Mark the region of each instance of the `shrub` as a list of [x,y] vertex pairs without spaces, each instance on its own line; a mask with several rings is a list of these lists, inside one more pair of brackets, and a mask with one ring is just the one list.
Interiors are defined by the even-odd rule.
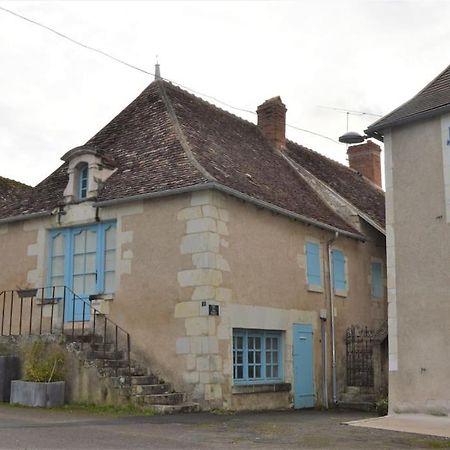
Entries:
[[64,381],[66,373],[65,366],[65,355],[62,349],[56,344],[46,344],[42,342],[35,342],[25,351],[24,376],[24,381],[41,382]]
[[388,398],[386,397],[378,400],[375,404],[376,410],[379,416],[384,416],[388,414]]

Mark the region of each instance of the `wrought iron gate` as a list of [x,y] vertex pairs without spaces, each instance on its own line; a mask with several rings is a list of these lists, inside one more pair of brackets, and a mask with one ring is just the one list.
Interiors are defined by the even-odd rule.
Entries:
[[373,350],[373,332],[366,327],[352,326],[346,330],[346,352],[347,374],[347,386],[374,387]]

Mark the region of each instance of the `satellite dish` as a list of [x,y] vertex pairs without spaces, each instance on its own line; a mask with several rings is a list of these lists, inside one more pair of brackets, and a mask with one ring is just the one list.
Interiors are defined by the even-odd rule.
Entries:
[[340,142],[348,144],[355,144],[364,142],[366,138],[366,136],[362,136],[362,135],[356,132],[352,131],[350,131],[339,137],[339,142]]

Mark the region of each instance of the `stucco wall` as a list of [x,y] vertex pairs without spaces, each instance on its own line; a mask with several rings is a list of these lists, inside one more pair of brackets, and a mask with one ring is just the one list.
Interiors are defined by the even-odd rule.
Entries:
[[450,313],[450,230],[446,215],[445,184],[443,166],[443,149],[448,145],[441,137],[441,118],[435,118],[414,124],[396,128],[386,135],[386,179],[390,186],[387,190],[389,277],[389,332],[394,338],[390,340],[390,407],[393,412],[413,411],[428,412],[450,412],[450,348],[448,344],[450,333],[449,321]]
[[[329,401],[331,397],[330,313],[327,294],[328,264],[325,243],[335,235],[289,219],[216,192],[206,191],[103,208],[96,212],[89,202],[66,207],[67,213],[58,220],[54,217],[9,226],[0,236],[9,246],[2,263],[19,251],[18,263],[8,274],[0,273],[0,288],[12,288],[10,280],[23,279],[31,286],[46,285],[47,230],[59,226],[63,227],[114,219],[117,223],[116,277],[118,286],[112,299],[101,305],[109,317],[130,333],[134,357],[144,363],[155,373],[205,406],[238,409],[290,406],[293,391],[253,394],[232,392],[232,328],[270,329],[283,331],[285,337],[284,366],[285,382],[292,383],[292,327],[294,323],[310,323],[314,331],[314,378],[317,403],[322,403],[322,376],[323,372],[320,312],[327,314]],[[349,325],[367,326],[375,331],[386,317],[386,300],[371,300],[370,265],[372,258],[384,261],[384,238],[364,223],[363,228],[369,239],[366,243],[339,236],[333,245],[344,251],[347,263],[348,291],[346,297],[335,297],[337,352],[338,391],[343,392],[345,384],[345,331]],[[305,242],[310,239],[320,242],[324,287],[322,291],[308,291],[306,276]],[[221,313],[216,317],[207,316],[208,304],[218,305]]]

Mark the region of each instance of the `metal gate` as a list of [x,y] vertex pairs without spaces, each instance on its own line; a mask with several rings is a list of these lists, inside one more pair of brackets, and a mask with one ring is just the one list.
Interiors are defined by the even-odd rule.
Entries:
[[352,326],[346,330],[346,352],[347,374],[347,386],[374,387],[373,350],[373,332],[366,327]]

